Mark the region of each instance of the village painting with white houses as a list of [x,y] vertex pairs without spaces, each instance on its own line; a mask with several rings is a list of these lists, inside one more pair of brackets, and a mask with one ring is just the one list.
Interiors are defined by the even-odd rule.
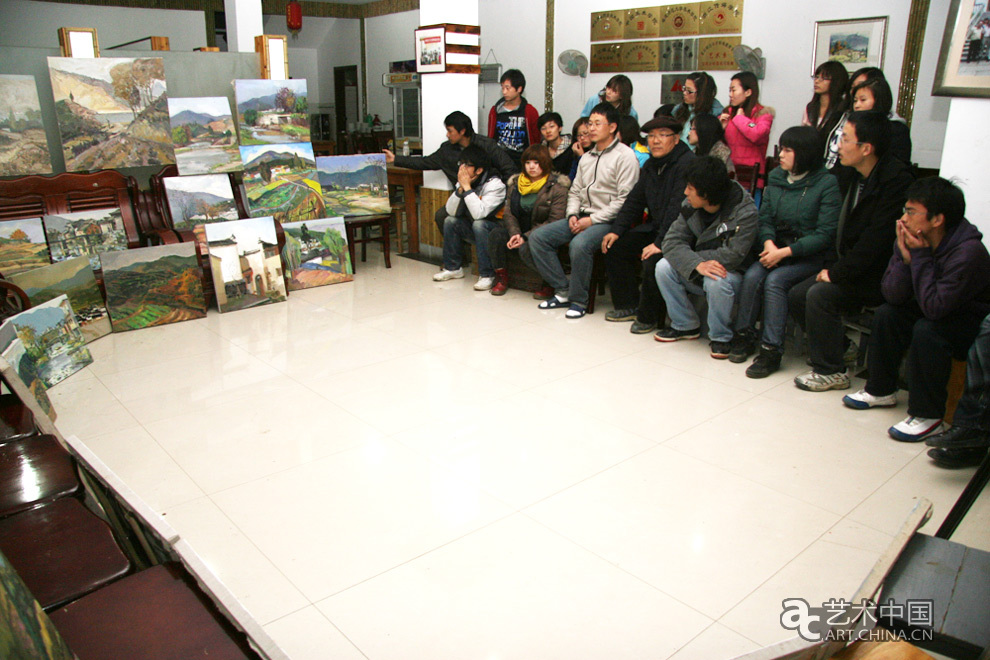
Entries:
[[285,284],[273,217],[246,219],[207,225],[205,227],[211,269],[219,310],[223,313],[287,300]]
[[78,256],[88,256],[92,270],[99,270],[101,266],[98,253],[128,249],[127,238],[119,208],[113,208],[44,216],[43,221],[52,261],[56,262]]
[[241,146],[252,145],[310,141],[310,124],[308,108],[306,79],[275,80],[234,80]]
[[[50,301],[41,304],[8,319],[14,328],[23,348],[23,355],[12,356],[22,361],[26,359],[27,363],[21,365],[23,371],[32,371],[45,387],[51,387],[92,362],[92,357],[85,345],[85,341],[73,313],[72,308],[66,296],[62,295]],[[30,376],[24,382],[32,382]]]
[[384,154],[360,154],[343,156],[329,156],[316,158],[316,165],[328,215],[366,215],[389,214],[391,209],[388,195],[386,163]]

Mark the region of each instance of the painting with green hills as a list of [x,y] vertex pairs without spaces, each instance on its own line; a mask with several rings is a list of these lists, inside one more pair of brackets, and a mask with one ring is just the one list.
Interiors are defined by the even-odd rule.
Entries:
[[253,80],[235,80],[234,85],[239,127],[240,146],[296,142],[310,142],[310,123],[308,109],[307,80],[302,78],[284,80],[257,79]]
[[361,154],[353,155],[316,157],[317,174],[328,214],[349,216],[387,214],[391,211],[387,185],[387,174],[385,154]]
[[242,169],[236,134],[229,103],[226,97],[172,98],[167,99],[177,168],[181,176],[236,171]]
[[44,266],[50,263],[49,251],[41,218],[0,221],[0,273],[5,277]]
[[101,255],[108,307],[114,332],[119,332],[206,317],[206,305],[202,287],[202,271],[197,260],[195,243],[189,242],[177,244],[135,249]]
[[290,291],[353,280],[353,271],[349,253],[344,220],[341,216],[340,217],[284,224],[285,245],[282,251],[282,258],[289,275],[288,287]]
[[93,359],[85,343],[67,298],[63,295],[13,316],[6,321],[13,326],[21,346],[19,354],[16,350],[17,342],[13,342],[7,351],[15,350],[14,354],[4,355],[12,365],[19,365],[17,369],[25,383],[32,383],[36,377],[47,389],[91,363]]
[[9,281],[25,291],[33,307],[63,295],[67,296],[84,338],[88,343],[111,332],[109,316],[88,258],[80,256],[8,277]]
[[311,144],[281,144],[246,146],[240,148],[244,169],[243,179],[248,198],[249,211],[252,217],[273,216],[278,222],[283,223],[315,219],[326,216],[323,195],[316,170],[316,162]]

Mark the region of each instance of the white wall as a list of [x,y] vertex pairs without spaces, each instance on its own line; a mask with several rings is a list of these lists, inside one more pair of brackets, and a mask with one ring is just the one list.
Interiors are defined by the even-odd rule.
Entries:
[[332,69],[328,74],[320,70],[319,48],[329,34],[335,19],[308,17],[304,17],[302,30],[295,36],[290,35],[287,29],[284,15],[266,15],[264,19],[264,34],[287,36],[290,77],[296,79],[306,79],[310,112],[315,113],[325,90],[329,88],[329,95],[332,99],[333,91]]
[[320,111],[333,113],[335,108],[334,91],[334,67],[357,65],[358,73],[358,107],[360,112],[361,104],[360,78],[361,74],[360,41],[360,19],[321,19],[332,22],[329,30],[318,50],[318,59],[322,81]]
[[984,128],[990,112],[990,99],[953,98],[951,104],[945,138],[945,147],[942,153],[940,175],[946,178],[955,178],[966,195],[967,209],[966,217],[980,229],[984,237],[984,243],[990,246],[990,188],[987,183],[990,166],[990,133]]
[[[42,2],[30,0],[0,0],[0,46],[59,48],[57,30],[61,27],[96,27],[102,56],[112,56],[113,51],[104,51],[106,47],[153,35],[169,37],[172,51],[189,51],[206,45],[206,33],[204,11],[136,9]],[[136,45],[127,48],[131,51],[141,46]]]
[[382,121],[392,120],[392,98],[389,89],[382,85],[382,75],[388,72],[388,64],[392,61],[409,60],[414,58],[414,31],[419,25],[419,11],[409,11],[365,19],[368,108],[369,114],[378,114]]

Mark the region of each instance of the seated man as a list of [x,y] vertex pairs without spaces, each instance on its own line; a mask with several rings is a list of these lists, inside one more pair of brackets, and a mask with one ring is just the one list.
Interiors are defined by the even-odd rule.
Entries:
[[880,282],[886,267],[895,235],[895,225],[902,212],[906,190],[913,180],[909,167],[889,153],[890,136],[888,119],[878,112],[854,112],[847,118],[839,148],[841,166],[838,177],[842,199],[836,237],[836,252],[827,256],[825,268],[789,290],[788,307],[791,316],[806,330],[812,371],[795,377],[795,384],[800,389],[816,392],[848,388],[850,382],[844,359],[845,329],[841,315],[858,311],[864,306],[881,305]]
[[506,189],[500,178],[491,171],[490,162],[484,151],[475,144],[465,148],[461,153],[456,187],[446,203],[447,216],[444,225],[443,269],[433,276],[434,281],[444,281],[463,277],[462,260],[462,240],[476,244],[478,258],[479,278],[473,289],[480,291],[490,290],[494,286],[495,272],[489,255],[488,236],[497,223],[495,215],[504,204]]
[[[678,216],[684,197],[684,170],[695,157],[689,147],[680,140],[682,125],[671,117],[659,117],[648,122],[641,128],[647,135],[650,157],[640,171],[639,179],[620,210],[611,230],[601,241],[614,309],[605,316],[608,321],[634,321],[630,332],[641,334],[651,333],[666,315],[662,299],[653,274],[662,254],[660,246],[669,228]],[[637,286],[636,276],[641,262],[644,275],[641,288]],[[635,227],[642,219],[644,212],[648,213],[646,222]]]
[[956,408],[951,429],[940,434],[929,436],[926,440],[927,446],[934,447],[927,452],[938,466],[950,468],[978,466],[986,456],[990,445],[990,315],[982,321],[979,333],[968,353],[965,390]]
[[865,388],[842,399],[846,406],[856,409],[895,405],[898,375],[901,362],[906,352],[909,392],[908,417],[889,429],[889,435],[897,441],[918,442],[941,430],[952,358],[963,359],[978,334],[981,322],[990,311],[990,256],[982,241],[982,234],[964,218],[965,200],[962,191],[952,183],[939,177],[928,177],[914,182],[907,192],[903,215],[897,223],[895,248],[882,282],[882,293],[886,302],[876,310],[869,343],[868,364],[869,376]]
[[703,295],[707,298],[710,347],[712,357],[722,359],[728,356],[733,335],[732,313],[735,296],[741,285],[743,268],[751,255],[758,228],[758,210],[753,200],[738,183],[729,179],[724,162],[717,157],[706,156],[694,159],[686,168],[685,200],[678,217],[668,231],[662,243],[663,257],[656,266],[655,278],[671,319],[671,326],[658,331],[655,336],[656,341],[667,342],[698,338],[700,334],[700,320],[687,294]]
[[[600,247],[602,239],[609,231],[619,210],[639,178],[639,164],[631,149],[617,138],[619,113],[610,103],[600,103],[591,112],[589,126],[594,147],[582,157],[568,195],[566,217],[543,225],[533,231],[529,240],[531,258],[543,278],[555,291],[555,295],[539,304],[540,309],[567,307],[566,318],[581,318],[586,312],[594,253]],[[571,278],[565,274],[557,253],[557,248],[569,244]]]

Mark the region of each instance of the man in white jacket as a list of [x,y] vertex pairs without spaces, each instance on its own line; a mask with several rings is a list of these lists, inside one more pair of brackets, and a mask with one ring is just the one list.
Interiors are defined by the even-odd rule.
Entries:
[[[595,146],[582,157],[569,193],[565,218],[542,225],[533,231],[529,238],[531,259],[545,281],[555,289],[555,296],[539,304],[540,309],[567,307],[566,318],[581,318],[586,312],[591,274],[595,252],[599,251],[603,237],[611,231],[611,224],[639,177],[639,163],[633,151],[617,137],[619,114],[610,103],[601,103],[592,110],[589,122],[591,136]],[[570,278],[565,274],[557,254],[558,247],[569,244],[571,268]]]
[[489,158],[482,148],[472,145],[464,148],[460,155],[456,187],[446,203],[447,216],[444,222],[443,270],[433,276],[434,281],[444,281],[464,277],[462,266],[463,253],[462,240],[475,244],[478,258],[479,278],[473,289],[481,291],[493,288],[495,272],[488,251],[488,236],[497,223],[496,214],[504,204],[506,191],[504,184],[497,174],[491,171]]

